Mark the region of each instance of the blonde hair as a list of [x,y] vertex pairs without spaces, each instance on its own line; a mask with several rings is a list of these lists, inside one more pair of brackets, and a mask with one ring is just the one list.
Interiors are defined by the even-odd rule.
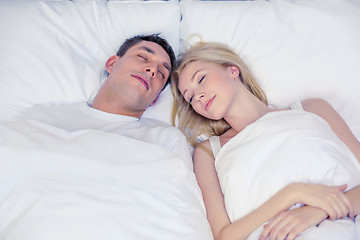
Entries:
[[236,53],[224,44],[207,42],[200,42],[186,50],[179,58],[171,77],[171,84],[174,97],[174,102],[172,112],[172,124],[175,125],[176,115],[178,118],[178,127],[186,136],[190,144],[195,146],[199,143],[198,138],[203,135],[207,137],[216,135],[218,136],[230,129],[230,125],[223,119],[219,120],[213,120],[205,118],[194,111],[191,105],[185,100],[178,87],[179,79],[181,73],[188,64],[195,61],[201,61],[215,63],[224,67],[235,66],[239,68],[240,72],[240,79],[246,88],[261,101],[267,104],[267,99],[264,92],[258,83],[257,83],[249,69]]

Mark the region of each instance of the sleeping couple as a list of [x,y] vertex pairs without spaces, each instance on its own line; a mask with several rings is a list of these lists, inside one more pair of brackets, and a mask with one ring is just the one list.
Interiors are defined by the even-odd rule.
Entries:
[[[288,109],[276,109],[268,107],[266,97],[248,69],[238,56],[224,45],[213,43],[202,43],[192,47],[181,56],[172,74],[172,87],[175,98],[175,111],[179,121],[179,127],[195,147],[193,159],[195,172],[204,199],[208,219],[215,239],[245,239],[251,237],[263,239],[293,239],[299,234],[323,222],[353,221],[354,217],[360,213],[360,160],[360,144],[344,121],[328,103],[320,99],[312,99],[296,103]],[[173,51],[165,40],[156,35],[137,36],[128,40],[120,47],[119,51],[106,62],[106,69],[109,75],[90,106],[93,111],[87,111],[77,117],[79,128],[83,128],[96,110],[100,110],[96,115],[108,113],[129,116],[137,119],[136,124],[144,124],[150,128],[154,126],[141,118],[147,107],[156,101],[157,97],[167,82],[173,68],[175,59]],[[104,126],[104,120],[95,119],[90,127]],[[199,136],[207,136],[208,140],[198,143]],[[157,141],[152,136],[145,138],[151,141]],[[74,125],[72,119],[68,125]]]

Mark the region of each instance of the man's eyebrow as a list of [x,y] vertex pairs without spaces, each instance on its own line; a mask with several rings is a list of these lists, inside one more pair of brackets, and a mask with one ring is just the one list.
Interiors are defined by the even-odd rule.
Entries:
[[142,46],[138,49],[142,49],[148,52],[148,53],[155,54],[155,51],[154,50],[150,48],[145,46]]
[[[142,46],[138,49],[142,49],[153,55],[155,54],[155,51],[154,50],[150,48],[145,46]],[[171,72],[171,68],[168,63],[164,62],[163,65],[169,72]]]

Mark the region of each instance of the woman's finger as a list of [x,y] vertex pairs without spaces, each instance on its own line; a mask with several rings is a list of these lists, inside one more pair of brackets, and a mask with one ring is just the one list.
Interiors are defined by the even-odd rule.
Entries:
[[347,216],[349,216],[349,218],[353,219],[354,217],[354,211],[355,211],[353,206],[352,203],[347,196],[343,193],[342,195],[341,193],[341,198],[345,206],[345,214],[340,218],[343,218]]
[[298,224],[294,227],[289,232],[287,236],[286,240],[294,240],[297,236],[299,234],[305,231],[309,226],[307,224],[301,223],[302,224]]
[[350,201],[344,193],[339,190],[341,190],[346,189],[345,185],[341,185],[345,187],[341,188],[337,188],[339,187],[337,186],[332,189],[335,190],[330,193],[324,197],[325,203],[320,206],[324,211],[326,211],[329,216],[330,219],[333,220],[343,218],[348,215],[352,215],[353,209],[353,207]]
[[270,233],[274,227],[275,226],[280,222],[284,213],[285,212],[281,212],[268,223],[263,226],[263,230],[264,229],[259,239],[260,240],[265,240],[270,234]]

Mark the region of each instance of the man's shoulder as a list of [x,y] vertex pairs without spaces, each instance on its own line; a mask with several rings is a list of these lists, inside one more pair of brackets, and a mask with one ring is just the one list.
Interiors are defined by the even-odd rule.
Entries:
[[174,134],[178,134],[182,136],[184,136],[180,129],[166,122],[156,119],[150,118],[146,118],[142,117],[139,121],[142,126],[146,126],[150,128],[155,128],[162,129],[173,132]]
[[141,117],[139,121],[140,121],[140,123],[145,125],[152,126],[157,126],[167,128],[176,128],[170,124],[160,120],[151,118]]
[[85,102],[78,102],[80,103],[56,104],[37,104],[30,107],[23,112],[17,117],[20,119],[28,119],[37,120],[43,118],[57,117],[62,116],[68,112],[72,113],[77,112],[80,110],[78,109],[84,108],[86,104]]

